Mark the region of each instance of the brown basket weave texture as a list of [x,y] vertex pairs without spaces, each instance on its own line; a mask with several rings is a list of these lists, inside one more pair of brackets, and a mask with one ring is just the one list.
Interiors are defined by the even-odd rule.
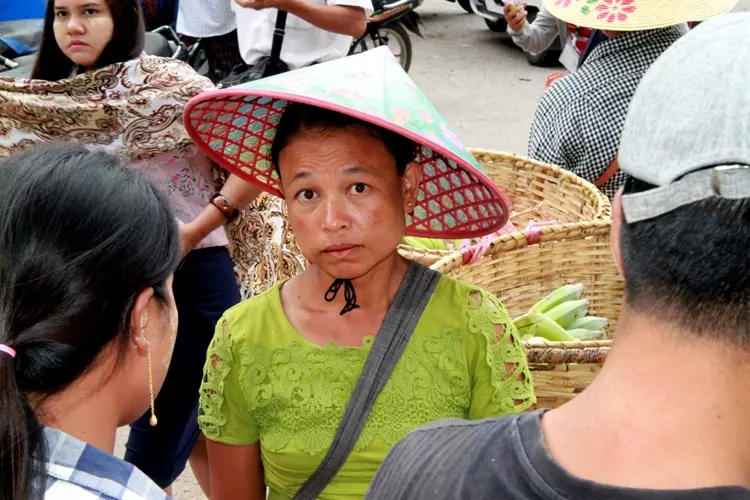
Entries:
[[[623,296],[624,285],[613,259],[609,242],[610,222],[599,220],[543,228],[540,244],[530,245],[524,234],[519,232],[502,236],[494,240],[486,256],[476,264],[464,265],[461,252],[454,252],[433,264],[432,268],[454,278],[473,284],[497,295],[513,317],[524,314],[540,299],[564,284],[583,283],[585,288],[583,297],[591,301],[590,314],[610,319],[609,335],[614,333]],[[589,341],[585,342],[560,342],[524,343],[534,380],[537,398],[537,407],[554,408],[571,399],[585,388],[595,378],[613,341]]]
[[[563,224],[591,221],[608,221],[611,217],[611,205],[607,197],[600,192],[594,185],[570,172],[561,168],[512,154],[481,149],[469,149],[485,170],[487,174],[505,193],[513,203],[511,220],[516,227],[522,229],[531,221],[540,222],[553,220]],[[409,247],[402,245],[399,250],[404,256],[430,266],[441,258],[450,255],[450,251],[429,250]]]

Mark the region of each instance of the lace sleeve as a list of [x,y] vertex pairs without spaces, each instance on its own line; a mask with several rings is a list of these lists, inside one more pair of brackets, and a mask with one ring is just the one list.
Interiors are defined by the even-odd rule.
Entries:
[[217,325],[214,337],[209,347],[200,392],[200,403],[198,421],[203,433],[211,440],[234,445],[246,445],[256,443],[259,438],[257,426],[246,404],[241,388],[239,353],[234,343],[227,318],[222,318]]
[[535,403],[532,381],[525,354],[516,329],[511,320],[506,309],[494,295],[480,289],[470,291],[468,309],[468,327],[471,337],[480,337],[474,345],[476,351],[471,357],[475,360],[472,378],[472,400],[469,415],[469,419],[479,419],[491,416],[518,413],[526,410]]

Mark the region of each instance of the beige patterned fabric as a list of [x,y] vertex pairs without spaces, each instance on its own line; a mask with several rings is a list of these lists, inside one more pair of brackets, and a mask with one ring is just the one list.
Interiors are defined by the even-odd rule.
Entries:
[[[114,65],[56,82],[0,78],[0,159],[37,144],[59,141],[79,143],[88,147],[105,149],[130,164],[151,160],[192,148],[192,143],[183,126],[182,117],[185,105],[194,96],[214,88],[209,80],[199,76],[192,68],[180,62],[156,57],[145,57]],[[235,269],[244,298],[260,293],[282,279],[290,278],[305,267],[304,259],[294,241],[288,228],[283,201],[264,194],[250,207],[244,211],[241,218],[227,228]],[[219,188],[227,174],[217,168],[214,177]]]
[[285,202],[281,199],[264,192],[253,205],[244,211],[241,217],[227,228],[230,244],[230,248],[235,264],[235,269],[243,299],[262,293],[279,281],[288,279],[301,272],[308,264],[295,240],[289,227]]

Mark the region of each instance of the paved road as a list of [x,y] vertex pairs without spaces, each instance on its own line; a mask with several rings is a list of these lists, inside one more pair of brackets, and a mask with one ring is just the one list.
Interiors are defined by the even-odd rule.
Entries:
[[[526,154],[528,132],[537,101],[543,90],[547,75],[556,69],[542,69],[529,66],[521,52],[511,44],[507,36],[490,32],[479,17],[467,14],[458,6],[445,0],[426,0],[419,12],[424,19],[426,39],[413,38],[414,56],[411,75],[468,146],[507,151]],[[205,500],[189,470],[174,485],[175,500]],[[740,0],[737,10],[750,12],[750,0]],[[118,454],[122,456],[126,430],[118,436]]]

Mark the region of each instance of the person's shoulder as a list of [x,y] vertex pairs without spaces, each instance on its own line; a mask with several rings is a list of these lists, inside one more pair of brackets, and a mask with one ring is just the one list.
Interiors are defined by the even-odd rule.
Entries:
[[562,117],[574,114],[575,110],[586,100],[586,96],[591,92],[597,82],[579,70],[555,80],[543,94],[538,103],[536,114],[536,119],[545,120],[550,123],[558,122]]
[[473,489],[471,478],[490,476],[498,465],[486,460],[488,447],[507,449],[508,460],[512,459],[509,445],[519,420],[537,414],[523,414],[474,421],[448,420],[430,424],[410,433],[391,450],[376,476],[368,494],[367,499],[409,499],[470,498],[477,493]]
[[439,317],[444,320],[451,318],[457,320],[466,316],[466,312],[471,294],[475,287],[467,283],[443,274],[441,274],[440,279],[432,295],[428,308],[430,314]]
[[499,314],[507,315],[507,311],[497,297],[490,292],[478,286],[448,276],[442,275],[434,294],[431,305],[432,309],[445,318],[449,318],[456,322],[456,326],[462,329],[466,322],[471,320],[475,316],[491,310],[495,315],[499,309]]
[[507,431],[521,415],[510,415],[512,416],[495,417],[478,420],[449,419],[430,423],[408,434],[400,444],[408,448],[421,448],[428,442],[439,441],[444,444],[452,443],[458,448],[475,449],[478,442],[485,442],[489,440],[490,436]]
[[499,299],[495,295],[483,288],[473,284],[444,275],[442,275],[435,293],[440,298],[442,303],[451,302],[452,309],[465,309],[468,307],[472,309],[478,309],[484,306],[489,306],[493,307],[501,304]]
[[236,326],[241,326],[255,324],[261,325],[265,323],[274,316],[280,303],[280,289],[283,283],[279,282],[264,292],[247,299],[227,310],[220,321],[226,323],[231,330]]
[[134,83],[141,84],[147,84],[154,89],[166,90],[171,89],[174,93],[187,98],[216,89],[215,85],[207,78],[200,75],[189,65],[179,60],[147,55],[126,62],[124,65]]
[[136,467],[115,456],[102,451],[63,432],[46,426],[44,430],[46,443],[50,451],[46,468],[45,500],[66,500],[72,498],[79,500],[107,499],[122,500],[128,499],[137,500],[168,500],[165,492]]

